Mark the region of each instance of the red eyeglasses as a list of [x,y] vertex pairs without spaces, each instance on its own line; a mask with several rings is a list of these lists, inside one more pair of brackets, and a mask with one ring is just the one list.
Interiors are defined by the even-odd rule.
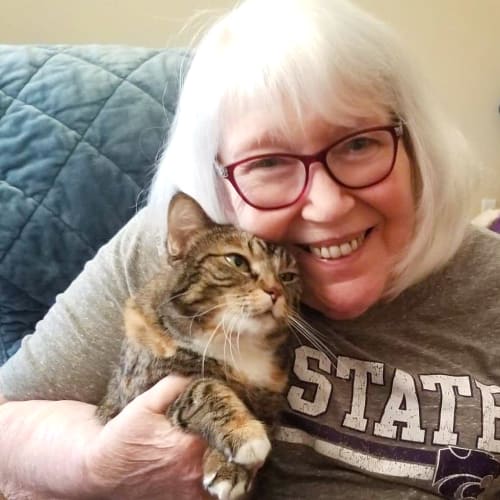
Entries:
[[310,166],[315,162],[321,162],[333,180],[342,186],[352,189],[366,188],[380,182],[390,175],[396,161],[399,138],[403,135],[403,124],[397,124],[368,128],[357,131],[344,137],[316,153],[311,155],[304,155],[273,153],[253,156],[225,166],[215,165],[218,174],[229,181],[244,201],[253,207],[264,210],[283,208],[292,205],[302,196],[308,186]]

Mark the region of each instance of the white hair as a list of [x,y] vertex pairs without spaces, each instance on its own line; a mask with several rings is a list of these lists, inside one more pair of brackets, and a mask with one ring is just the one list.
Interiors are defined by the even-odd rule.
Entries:
[[225,119],[256,106],[263,106],[285,134],[291,107],[299,123],[304,112],[314,112],[329,122],[344,124],[357,117],[381,110],[403,122],[405,131],[404,141],[412,161],[416,214],[413,239],[397,264],[387,297],[393,297],[448,262],[462,242],[469,217],[470,173],[474,166],[464,138],[445,118],[427,90],[424,79],[411,65],[397,38],[387,26],[345,0],[246,0],[216,21],[208,30],[198,45],[183,84],[174,121],[150,193],[149,204],[157,211],[156,218],[166,228],[165,215],[169,201],[174,192],[180,190],[194,197],[215,221],[228,222],[227,200],[222,184],[213,167],[218,151]]

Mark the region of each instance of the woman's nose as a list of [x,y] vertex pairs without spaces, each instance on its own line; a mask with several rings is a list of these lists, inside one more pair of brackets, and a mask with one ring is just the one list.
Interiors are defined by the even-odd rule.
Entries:
[[302,215],[304,219],[319,222],[323,222],[332,221],[345,215],[352,209],[355,203],[355,199],[351,192],[336,182],[330,175],[325,164],[320,162],[316,162],[310,166],[309,179],[307,190],[305,194],[305,200],[302,209]]

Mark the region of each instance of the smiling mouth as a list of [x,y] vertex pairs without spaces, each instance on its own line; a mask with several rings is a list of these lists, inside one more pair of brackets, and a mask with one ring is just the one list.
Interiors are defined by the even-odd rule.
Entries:
[[362,234],[351,240],[342,243],[338,245],[322,246],[305,245],[301,246],[306,251],[313,254],[322,259],[327,260],[336,260],[350,255],[361,247],[372,229],[372,227]]

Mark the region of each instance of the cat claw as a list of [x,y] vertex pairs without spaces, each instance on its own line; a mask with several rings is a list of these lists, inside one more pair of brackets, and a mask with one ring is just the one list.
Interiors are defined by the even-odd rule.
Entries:
[[253,474],[244,467],[233,462],[229,462],[220,452],[212,450],[205,457],[203,483],[205,489],[213,496],[219,500],[242,500],[248,497],[247,493],[251,487],[253,478]]
[[231,484],[229,481],[220,481],[222,482],[217,482],[207,487],[207,491],[213,496],[221,500],[230,500]]
[[208,490],[210,486],[213,482],[217,475],[217,472],[215,471],[208,474],[205,474],[203,478],[203,486]]
[[219,500],[236,500],[244,498],[246,494],[246,488],[244,482],[240,482],[233,486],[230,481],[222,481],[224,482],[219,482],[210,487],[207,488],[208,492]]
[[244,466],[251,468],[254,468],[262,466],[266,459],[271,449],[271,444],[267,436],[262,438],[252,439],[248,441],[238,449],[237,453],[232,457],[232,461]]

